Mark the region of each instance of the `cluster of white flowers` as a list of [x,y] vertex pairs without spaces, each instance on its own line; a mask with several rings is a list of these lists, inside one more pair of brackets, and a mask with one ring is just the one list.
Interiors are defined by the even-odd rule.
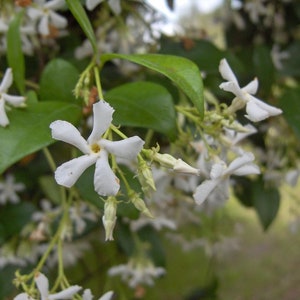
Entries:
[[[16,300],[32,300],[39,299],[44,300],[67,299],[72,299],[74,295],[78,293],[82,288],[80,286],[76,285],[71,286],[57,293],[51,294],[50,295],[49,288],[49,282],[47,277],[42,273],[38,272],[35,276],[34,280],[40,295],[40,298],[33,298],[32,296],[27,293],[22,293],[18,295],[13,299]],[[86,289],[83,294],[82,299],[85,300],[92,300],[93,296],[90,290]],[[100,297],[99,300],[108,300],[112,299],[113,293],[111,290]]]

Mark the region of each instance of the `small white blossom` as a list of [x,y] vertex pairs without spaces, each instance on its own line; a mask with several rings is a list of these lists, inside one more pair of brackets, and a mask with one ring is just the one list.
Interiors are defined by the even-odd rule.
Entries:
[[94,180],[95,191],[100,195],[106,196],[109,195],[116,195],[120,188],[119,179],[116,177],[108,163],[108,154],[110,153],[116,156],[132,160],[134,160],[143,147],[144,141],[137,136],[132,137],[119,141],[112,141],[101,138],[104,133],[109,127],[111,123],[114,110],[109,104],[104,101],[99,101],[93,105],[94,121],[92,132],[86,141],[81,135],[79,131],[69,122],[59,120],[51,123],[50,127],[52,131],[52,137],[57,140],[60,140],[75,146],[82,151],[84,155],[67,162],[58,167],[55,173],[55,178],[58,184],[68,187],[73,186],[80,176],[87,168],[95,163],[96,165]]
[[6,103],[11,105],[15,107],[24,107],[25,105],[24,100],[25,102],[25,97],[8,95],[7,91],[12,84],[13,80],[12,68],[8,68],[5,73],[1,83],[0,86],[0,125],[4,127],[8,125],[9,123],[8,117],[7,117],[5,108],[6,104]]
[[282,110],[274,107],[265,103],[252,95],[257,92],[258,86],[258,82],[257,78],[256,78],[243,88],[240,87],[236,77],[229,65],[226,59],[222,59],[219,66],[219,70],[223,78],[227,80],[227,82],[221,83],[220,88],[226,91],[232,92],[236,96],[233,101],[229,108],[233,109],[235,111],[242,108],[246,105],[246,109],[247,115],[245,115],[248,119],[254,122],[261,121],[269,117],[278,115],[282,113]]
[[[91,289],[86,289],[85,291],[84,289],[83,297],[82,295],[83,300],[92,300],[93,298],[93,296],[90,290]],[[111,300],[113,296],[114,291],[109,291],[107,292],[100,297],[99,300]]]
[[[119,15],[120,14],[122,9],[121,10],[121,5],[120,0],[107,0],[108,4],[113,12],[117,15]],[[86,0],[86,6],[88,10],[92,10],[98,5],[104,1],[105,0]]]
[[254,160],[253,154],[249,152],[245,152],[242,156],[238,157],[230,163],[227,168],[225,162],[222,161],[213,165],[210,174],[210,179],[203,182],[197,187],[195,192],[193,196],[195,200],[198,205],[202,204],[209,195],[215,189],[221,184],[229,179],[230,175],[234,175],[241,176],[252,174],[259,174],[260,172],[258,166],[250,162]]
[[128,264],[123,264],[110,268],[108,272],[109,276],[121,275],[121,280],[128,282],[129,286],[133,288],[141,284],[145,284],[150,286],[154,284],[153,278],[159,277],[165,274],[165,269],[161,267],[155,267],[151,261],[147,259],[141,259],[141,260],[133,258],[129,260]]
[[65,5],[65,0],[53,0],[49,1],[43,0],[36,0],[36,3],[33,4],[32,7],[28,7],[27,12],[28,16],[33,20],[38,22],[38,32],[47,37],[50,33],[49,26],[50,24],[60,29],[67,27],[67,19],[64,17],[56,13],[55,11],[61,8]]
[[[37,287],[39,291],[41,298],[41,300],[55,300],[55,299],[59,300],[64,299],[72,299],[73,296],[80,290],[81,290],[81,287],[77,285],[71,286],[70,287],[65,289],[60,292],[53,294],[49,294],[49,283],[47,277],[42,273],[37,273],[37,274],[34,279]],[[21,293],[14,298],[14,300],[34,300],[26,293]]]
[[5,182],[0,182],[0,204],[4,204],[8,202],[14,203],[18,203],[20,199],[16,192],[22,192],[25,188],[25,185],[22,183],[15,183],[15,179],[13,175],[9,174],[6,177]]

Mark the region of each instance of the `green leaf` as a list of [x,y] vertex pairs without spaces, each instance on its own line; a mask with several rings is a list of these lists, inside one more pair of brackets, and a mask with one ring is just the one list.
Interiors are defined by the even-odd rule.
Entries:
[[73,91],[78,80],[80,75],[77,69],[70,63],[62,59],[55,59],[50,61],[44,69],[41,77],[39,94],[42,101],[55,101],[74,102],[78,101],[75,97],[72,91]]
[[93,28],[85,11],[82,5],[79,0],[66,0],[66,2],[71,12],[79,24],[86,36],[89,40],[92,46],[95,55],[98,51],[96,38],[94,33]]
[[296,87],[298,88],[289,89],[284,92],[280,99],[280,107],[281,107],[283,111],[283,115],[289,124],[293,129],[294,131],[298,136],[300,139],[300,108],[299,104],[300,92],[300,86]]
[[275,70],[271,57],[270,53],[270,49],[265,46],[261,45],[254,48],[253,58],[254,66],[254,72],[256,75],[258,79],[263,91],[266,95],[269,94],[272,85],[274,81],[275,71]]
[[278,212],[280,204],[280,195],[277,189],[270,187],[265,187],[263,180],[258,180],[253,186],[253,201],[254,207],[258,215],[260,221],[264,229],[266,231],[275,218]]
[[2,207],[1,206],[0,217],[0,223],[4,229],[4,238],[6,239],[10,237],[15,234],[19,233],[30,220],[31,219],[31,215],[34,211],[35,210],[33,205],[29,203],[23,202],[19,202],[21,203],[13,204],[7,204],[6,206]]
[[190,99],[203,117],[204,113],[204,108],[203,85],[201,76],[200,71],[196,65],[191,61],[185,58],[177,56],[170,55],[154,54],[135,54],[131,55],[119,54],[103,54],[101,57],[101,61],[104,63],[109,60],[117,58],[124,59],[146,67],[153,70],[158,72],[164,75],[174,82]]
[[24,95],[25,89],[25,67],[24,56],[22,50],[22,44],[20,34],[20,26],[22,19],[23,14],[23,10],[16,14],[15,16],[9,24],[9,28],[7,34],[7,60],[9,65],[13,71],[13,78],[15,82],[20,93]]
[[0,147],[0,174],[7,168],[25,156],[51,144],[56,141],[51,138],[49,126],[51,122],[60,119],[66,120],[71,122],[75,122],[79,119],[81,111],[79,106],[60,102],[54,102],[44,102],[29,106],[23,109],[14,109],[7,113],[11,124],[5,128],[0,127],[0,138],[1,142]]
[[121,125],[153,129],[168,136],[173,141],[176,137],[176,126],[174,105],[170,93],[163,87],[161,85],[149,82],[135,82],[122,85],[109,91],[105,94],[105,99],[114,107],[115,111],[113,118],[113,123]]

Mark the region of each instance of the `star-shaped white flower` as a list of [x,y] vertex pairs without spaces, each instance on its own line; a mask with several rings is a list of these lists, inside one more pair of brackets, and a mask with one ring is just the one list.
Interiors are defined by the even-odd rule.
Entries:
[[55,173],[55,178],[58,184],[68,187],[73,186],[77,180],[87,168],[95,163],[96,165],[94,180],[95,191],[100,195],[104,196],[111,195],[116,195],[120,187],[119,180],[115,175],[109,165],[108,158],[109,153],[121,158],[134,160],[143,147],[144,141],[137,136],[118,141],[110,141],[101,137],[109,127],[111,123],[114,110],[109,104],[102,100],[93,105],[94,122],[92,131],[86,142],[78,130],[69,122],[59,120],[51,123],[50,127],[52,131],[52,138],[63,141],[75,146],[85,154],[67,162],[58,167]]
[[227,82],[221,83],[219,87],[226,91],[232,92],[236,97],[233,101],[232,106],[236,106],[235,110],[243,108],[246,104],[246,109],[247,115],[245,115],[248,119],[254,122],[261,121],[269,117],[278,115],[282,113],[282,110],[267,104],[252,95],[257,92],[258,86],[258,82],[257,77],[249,83],[249,84],[242,88],[240,87],[236,77],[229,65],[226,59],[222,59],[219,66],[219,70],[223,78],[227,80]]
[[28,16],[33,20],[39,20],[38,27],[38,32],[44,36],[48,36],[50,32],[49,28],[49,24],[51,24],[57,28],[61,29],[67,27],[67,19],[55,12],[57,10],[61,8],[65,5],[65,0],[52,0],[48,1],[44,0],[36,0],[35,6],[33,3],[32,7],[28,7],[27,12]]
[[[47,277],[42,273],[38,273],[35,277],[35,282],[40,294],[41,298],[41,300],[51,300],[72,299],[73,295],[75,295],[80,289],[81,291],[81,287],[77,285],[71,286],[69,288],[65,289],[60,292],[53,294],[49,294],[49,283]],[[21,293],[14,298],[14,300],[35,300],[31,297],[26,293]]]
[[[90,290],[91,289],[85,289],[82,298],[84,300],[92,300],[93,298],[93,296]],[[100,297],[99,300],[111,300],[113,296],[113,291],[109,291],[107,292]]]
[[226,165],[223,161],[219,163],[213,164],[210,174],[210,179],[203,182],[197,187],[193,196],[195,200],[198,205],[202,204],[209,195],[213,192],[215,188],[223,182],[229,179],[230,175],[234,175],[241,176],[253,174],[259,174],[260,172],[258,166],[251,162],[254,160],[254,155],[250,152],[243,152],[242,156],[238,157],[230,163],[228,167]]
[[4,204],[8,202],[14,203],[18,203],[20,199],[18,195],[17,196],[17,192],[23,191],[25,189],[25,185],[22,183],[16,183],[15,180],[14,176],[10,174],[8,174],[5,180],[5,182],[0,182],[0,204]]
[[12,105],[10,106],[19,107],[24,107],[25,105],[25,97],[21,96],[15,96],[9,95],[8,96],[7,91],[12,84],[13,80],[12,68],[8,68],[5,73],[1,83],[0,86],[0,125],[4,127],[8,125],[9,121],[6,113],[5,106],[6,103]]

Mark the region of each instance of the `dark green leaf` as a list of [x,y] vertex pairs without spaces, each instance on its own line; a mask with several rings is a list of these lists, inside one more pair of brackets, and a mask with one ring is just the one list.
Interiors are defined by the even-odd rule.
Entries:
[[8,204],[5,206],[1,207],[0,216],[0,223],[4,229],[4,238],[8,238],[15,234],[19,233],[30,220],[31,219],[31,215],[34,211],[35,210],[33,205],[29,203],[23,202],[19,202],[21,203],[13,204]]
[[154,54],[135,54],[131,55],[117,54],[103,54],[101,57],[101,61],[104,63],[109,60],[117,58],[124,59],[146,67],[150,69],[158,72],[164,75],[174,82],[190,99],[198,110],[203,117],[204,112],[204,108],[203,85],[201,76],[200,71],[196,65],[191,61],[185,58],[177,56],[170,55]]
[[270,49],[265,46],[261,45],[254,48],[253,58],[254,66],[254,72],[256,75],[258,79],[264,93],[268,94],[274,81],[275,71],[273,63],[270,54]]
[[170,93],[163,87],[161,85],[149,82],[136,82],[122,85],[107,92],[104,98],[114,107],[115,111],[113,118],[113,122],[116,124],[153,129],[166,135],[171,139],[175,139],[176,135],[175,108]]
[[22,20],[23,12],[24,11],[20,11],[12,20],[9,25],[9,28],[7,34],[7,60],[9,65],[13,71],[13,78],[15,82],[20,93],[24,95],[25,89],[25,66],[24,57],[22,49],[22,44],[20,34],[20,25]]
[[280,70],[282,74],[290,76],[300,76],[300,55],[299,57],[300,49],[300,41],[296,39],[296,41],[289,45],[288,47],[289,48],[282,50],[287,52],[288,53],[288,57],[287,58],[282,60],[282,66],[283,66],[282,70]]
[[66,61],[62,59],[54,59],[48,63],[43,72],[41,76],[40,87],[39,93],[41,101],[56,101],[73,102],[78,101],[75,97],[72,91],[73,91],[78,80],[80,75],[77,69],[73,65]]
[[92,46],[95,55],[98,51],[96,38],[94,33],[93,28],[87,15],[82,5],[79,0],[66,0],[66,2],[70,10],[77,21],[81,27],[86,36],[89,40]]
[[14,109],[7,113],[11,124],[5,128],[0,127],[0,138],[1,142],[0,147],[0,173],[17,161],[27,155],[43,148],[56,141],[51,138],[49,126],[51,122],[60,119],[75,122],[80,118],[80,107],[76,105],[59,102],[51,102],[36,103],[35,105],[31,105],[23,109]]
[[256,182],[253,186],[253,201],[254,207],[258,215],[260,221],[264,229],[266,231],[275,218],[278,212],[280,203],[280,195],[277,189],[270,187],[265,186],[263,181],[261,180]]
[[281,107],[283,111],[283,115],[289,124],[293,129],[298,136],[299,138],[300,136],[300,107],[299,103],[300,95],[300,86],[296,87],[298,88],[289,89],[284,93],[280,99],[280,107]]

